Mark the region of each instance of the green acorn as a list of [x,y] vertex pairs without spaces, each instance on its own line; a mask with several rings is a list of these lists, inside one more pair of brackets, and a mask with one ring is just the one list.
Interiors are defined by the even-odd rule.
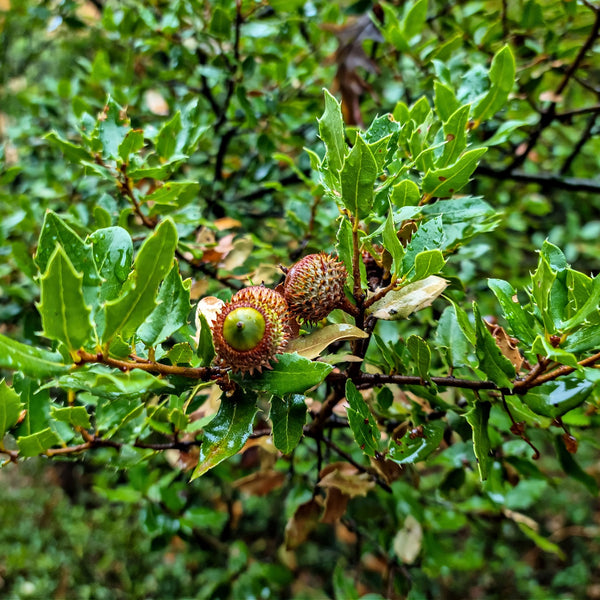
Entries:
[[234,371],[252,374],[254,370],[261,371],[263,367],[270,368],[270,363],[276,355],[284,350],[291,335],[289,324],[290,317],[287,303],[281,294],[263,286],[253,286],[241,290],[234,295],[229,303],[225,304],[218,314],[212,326],[213,340],[218,361],[222,366],[229,367]]
[[323,253],[307,255],[295,264],[287,271],[284,285],[283,294],[288,304],[290,311],[299,321],[314,324],[324,318],[336,308],[340,308],[352,314],[356,314],[356,307],[349,302],[345,295],[344,288],[348,275],[343,263],[329,254]]

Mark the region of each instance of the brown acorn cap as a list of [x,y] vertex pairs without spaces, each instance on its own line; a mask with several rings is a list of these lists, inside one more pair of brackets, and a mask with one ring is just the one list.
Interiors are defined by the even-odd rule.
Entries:
[[291,267],[287,272],[284,284],[284,296],[288,304],[290,311],[299,321],[313,324],[324,318],[333,310],[337,308],[342,308],[346,309],[351,306],[345,295],[344,288],[348,275],[343,263],[331,255],[323,253],[307,255]]
[[[263,367],[270,368],[270,362],[274,359],[276,354],[283,352],[290,338],[290,331],[288,323],[290,318],[287,303],[281,294],[263,286],[251,286],[236,293],[229,302],[224,305],[218,314],[212,326],[213,339],[217,363],[224,367],[230,367],[232,371],[252,374],[254,370],[261,371]],[[232,324],[227,318],[233,313],[234,317],[239,314],[239,320]],[[247,311],[234,311],[245,308],[252,310]],[[260,320],[260,328],[254,325]],[[238,348],[243,347],[248,349],[236,349],[234,345]]]

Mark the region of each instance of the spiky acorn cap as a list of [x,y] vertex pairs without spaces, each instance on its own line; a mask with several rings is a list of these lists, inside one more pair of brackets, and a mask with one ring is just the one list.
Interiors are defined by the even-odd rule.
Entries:
[[329,254],[323,253],[307,255],[291,267],[287,272],[284,284],[284,296],[288,304],[290,311],[299,321],[303,321],[313,324],[324,318],[335,308],[353,309],[345,295],[344,287],[348,274],[343,263]]
[[252,286],[241,290],[232,297],[231,301],[223,306],[212,325],[213,339],[217,360],[222,366],[229,367],[234,371],[251,373],[255,370],[260,372],[264,366],[270,369],[270,362],[276,355],[284,350],[290,337],[288,305],[281,294],[263,286]]

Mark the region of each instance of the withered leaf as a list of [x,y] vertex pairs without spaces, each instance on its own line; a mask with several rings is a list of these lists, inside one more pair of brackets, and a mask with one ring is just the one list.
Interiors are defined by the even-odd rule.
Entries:
[[490,323],[484,319],[484,323],[494,338],[503,355],[512,363],[518,373],[523,366],[524,360],[517,347],[518,340],[508,335],[506,331],[499,325]]
[[326,326],[307,335],[290,340],[286,352],[296,352],[305,358],[312,359],[318,357],[328,345],[338,341],[366,338],[369,335],[357,327],[349,324],[339,323]]
[[285,546],[287,550],[291,550],[300,546],[308,537],[317,525],[319,521],[319,517],[322,509],[317,500],[313,498],[302,504],[297,508],[295,513],[288,521],[285,528]]
[[325,500],[324,511],[320,520],[322,523],[333,524],[345,514],[350,497],[335,487],[329,487],[327,490]]
[[265,471],[259,471],[237,480],[233,484],[234,487],[249,495],[262,496],[269,494],[273,490],[281,486],[285,480],[286,475],[281,471],[267,470]]
[[350,498],[358,496],[366,496],[369,491],[375,486],[375,482],[369,473],[361,472],[355,467],[349,463],[343,462],[337,462],[326,466],[321,472],[321,477],[318,486],[325,488],[335,488],[339,490]]

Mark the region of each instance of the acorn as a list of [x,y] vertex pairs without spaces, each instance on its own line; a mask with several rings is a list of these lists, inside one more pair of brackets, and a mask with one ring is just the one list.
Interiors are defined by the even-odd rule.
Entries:
[[270,362],[275,359],[276,354],[283,352],[291,335],[289,324],[290,317],[287,303],[281,294],[263,286],[252,286],[239,291],[221,308],[212,326],[213,340],[218,363],[225,367],[230,367],[233,371],[252,374],[254,370],[261,372],[263,367],[270,368]]
[[348,275],[343,263],[329,254],[323,253],[307,255],[287,270],[283,288],[283,294],[288,304],[290,311],[299,321],[314,324],[324,318],[336,308],[340,308],[352,314],[356,314],[357,308],[349,302],[345,295],[344,288]]

